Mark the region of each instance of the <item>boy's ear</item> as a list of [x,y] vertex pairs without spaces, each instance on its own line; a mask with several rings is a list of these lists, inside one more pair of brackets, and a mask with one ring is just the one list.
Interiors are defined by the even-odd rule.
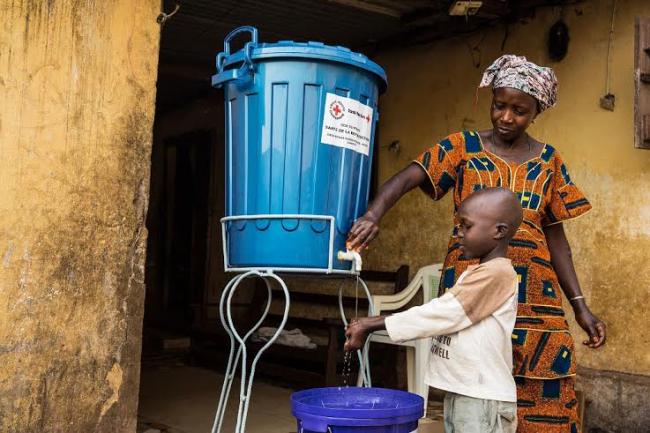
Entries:
[[509,230],[509,228],[508,224],[501,222],[496,224],[496,228],[497,232],[494,238],[495,239],[499,240],[504,238],[507,234]]

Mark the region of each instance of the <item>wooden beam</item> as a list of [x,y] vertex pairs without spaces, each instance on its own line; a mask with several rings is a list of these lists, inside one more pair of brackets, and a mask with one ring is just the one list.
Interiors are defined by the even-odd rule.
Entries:
[[492,18],[503,17],[511,13],[508,1],[498,0],[484,0],[483,4],[476,14],[477,16],[487,18]]
[[374,13],[388,16],[396,18],[401,18],[401,12],[395,9],[373,3],[369,1],[359,0],[329,0],[330,2],[339,4],[347,6],[352,8]]
[[446,15],[447,11],[443,9],[439,8],[429,7],[424,8],[420,8],[404,13],[401,17],[401,21],[406,24],[413,25],[435,18],[441,15]]
[[403,46],[424,44],[448,37],[475,32],[482,28],[494,25],[499,20],[495,19],[491,20],[474,16],[467,20],[463,17],[448,17],[444,21],[438,22],[435,25],[423,27],[419,27],[401,34],[397,37],[387,38],[379,41],[377,45],[379,49],[388,49]]

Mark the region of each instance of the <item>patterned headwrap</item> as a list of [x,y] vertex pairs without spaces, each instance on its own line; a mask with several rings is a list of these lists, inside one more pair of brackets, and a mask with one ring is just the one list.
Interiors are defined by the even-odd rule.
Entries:
[[538,66],[534,63],[530,62],[523,56],[507,55],[503,55],[496,60],[485,70],[479,87],[486,87],[491,85],[495,88],[509,87],[517,89],[534,97],[538,102],[540,111],[544,111],[548,108],[552,107],[556,104],[558,83],[555,73],[551,68]]

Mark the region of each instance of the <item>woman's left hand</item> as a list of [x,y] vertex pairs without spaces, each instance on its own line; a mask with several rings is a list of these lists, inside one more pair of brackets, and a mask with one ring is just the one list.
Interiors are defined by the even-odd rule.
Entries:
[[596,316],[585,306],[581,309],[575,312],[575,317],[577,322],[588,335],[590,339],[583,341],[583,344],[591,348],[597,348],[605,344],[606,338],[606,324]]

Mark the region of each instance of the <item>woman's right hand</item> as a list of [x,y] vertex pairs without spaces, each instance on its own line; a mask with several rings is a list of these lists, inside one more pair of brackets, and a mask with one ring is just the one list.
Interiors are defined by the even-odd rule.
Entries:
[[358,252],[367,248],[368,244],[378,235],[379,231],[378,219],[369,211],[357,220],[356,220],[349,232],[347,241],[346,242],[346,247],[350,250]]
[[346,247],[350,250],[358,252],[367,248],[368,244],[378,235],[379,229],[379,220],[403,195],[417,186],[423,185],[425,189],[429,185],[427,172],[419,165],[415,163],[411,163],[405,168],[382,185],[366,213],[355,222],[350,230],[346,243]]

